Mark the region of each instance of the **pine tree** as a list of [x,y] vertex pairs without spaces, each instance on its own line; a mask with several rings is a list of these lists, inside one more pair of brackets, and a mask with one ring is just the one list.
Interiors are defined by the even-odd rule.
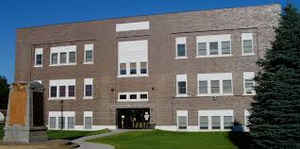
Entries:
[[279,149],[283,148],[292,149],[300,148],[300,15],[296,8],[289,3],[281,15],[281,19],[279,25],[275,30],[276,36],[271,48],[267,50],[264,59],[258,61],[258,66],[262,69],[257,75],[255,79],[257,86],[255,87],[256,95],[254,98],[255,102],[253,102],[251,111],[252,113],[249,120],[250,135],[253,141],[254,149]]

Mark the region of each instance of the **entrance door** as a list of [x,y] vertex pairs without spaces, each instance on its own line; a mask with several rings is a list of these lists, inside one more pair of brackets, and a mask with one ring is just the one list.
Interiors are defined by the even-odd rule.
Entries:
[[117,125],[119,129],[146,129],[150,127],[150,109],[148,108],[143,108],[139,109],[117,109]]

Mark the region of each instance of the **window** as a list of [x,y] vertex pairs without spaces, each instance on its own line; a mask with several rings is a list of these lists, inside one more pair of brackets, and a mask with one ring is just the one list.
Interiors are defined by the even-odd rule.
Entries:
[[221,117],[219,116],[212,116],[212,129],[221,129]]
[[187,129],[188,123],[188,111],[177,111],[177,128],[180,129]]
[[72,65],[76,64],[76,46],[60,46],[58,47],[51,47],[50,50],[50,60],[51,58],[50,66],[55,66],[68,65]]
[[148,72],[147,68],[148,62],[148,40],[138,40],[136,41],[119,41],[118,44],[118,72],[118,77],[141,77],[148,76]]
[[198,56],[206,56],[207,54],[207,47],[206,42],[201,42],[199,43],[198,44]]
[[69,52],[69,63],[76,63],[76,52]]
[[141,71],[140,69],[141,74],[147,74],[147,62],[142,62],[140,63]]
[[43,49],[41,48],[36,48],[35,51],[35,67],[41,67],[43,63]]
[[222,41],[221,43],[222,55],[227,55],[231,54],[231,45],[230,41]]
[[223,80],[223,93],[226,94],[231,94],[232,92],[232,81],[230,80]]
[[61,54],[60,52],[60,64],[66,64],[67,62],[67,53],[66,52],[62,52]]
[[75,121],[74,123],[74,117],[67,117],[67,120],[68,124],[67,122],[68,126],[67,124],[68,128],[69,129],[74,129],[74,125]]
[[200,123],[200,129],[209,129],[209,121],[208,116],[201,116],[199,117]]
[[126,100],[127,99],[127,95],[125,94],[120,94],[119,99],[122,100]]
[[211,93],[214,94],[219,94],[220,92],[220,85],[219,80],[211,80]]
[[252,55],[254,54],[253,45],[253,34],[251,33],[242,33],[242,43],[243,55]]
[[201,73],[203,74],[198,74],[198,96],[216,96],[227,95],[231,95],[233,94],[232,83],[232,73]]
[[52,53],[51,56],[51,64],[58,64],[58,53]]
[[177,96],[186,96],[187,94],[187,76],[184,74],[180,75],[178,75],[176,76],[177,86]]
[[56,117],[50,117],[49,120],[49,128],[53,128],[52,129],[56,128]]
[[93,121],[93,113],[90,111],[85,111],[84,114],[84,128],[87,129],[92,129]]
[[250,114],[251,113],[247,110],[245,110],[244,113],[244,124],[246,131],[249,131],[248,125],[250,124],[249,120]]
[[93,79],[91,78],[87,78],[89,79],[84,79],[84,88],[85,86],[84,91],[84,98],[92,98],[93,94]]
[[231,56],[231,35],[229,34],[224,34],[222,35],[216,35],[198,36],[196,37],[197,43],[197,57],[208,57],[227,56]]
[[75,95],[75,86],[71,85],[72,86],[68,86],[68,88],[69,94],[68,92],[69,97],[74,97]]
[[68,99],[75,99],[75,86],[76,80],[74,79],[67,79],[63,80],[50,80],[49,82],[50,98],[48,99],[61,99],[59,100]]
[[224,116],[224,129],[232,129],[233,125],[233,117],[231,116]]
[[118,101],[121,102],[133,102],[144,101],[148,101],[148,92],[121,92],[123,93],[119,93],[119,97]]
[[148,95],[144,93],[142,94],[140,94],[140,99],[148,99]]
[[137,95],[135,94],[131,94],[130,97],[130,99],[137,99]]
[[59,96],[61,97],[65,97],[66,96],[65,92],[66,94],[66,87],[64,86],[59,86]]
[[210,42],[209,45],[210,55],[218,55],[218,42]]
[[94,44],[85,44],[84,49],[85,53],[84,54],[84,63],[87,64],[93,64],[93,58]]
[[255,88],[254,90],[255,85],[254,76],[255,76],[254,72],[245,72],[243,73],[244,81],[244,94],[247,95],[251,95],[255,94]]
[[60,129],[64,129],[65,127],[65,118],[63,117],[59,117],[58,120],[58,128]]
[[130,63],[130,74],[133,75],[137,74],[136,65],[136,63]]
[[204,80],[205,81],[199,81],[199,94],[207,94],[208,92],[208,81]]
[[178,58],[182,57],[186,57],[187,56],[186,45],[186,37],[179,37],[177,38],[176,39],[176,57]]

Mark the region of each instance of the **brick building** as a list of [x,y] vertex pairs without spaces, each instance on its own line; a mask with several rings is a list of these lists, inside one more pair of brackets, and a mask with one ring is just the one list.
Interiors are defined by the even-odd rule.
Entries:
[[274,37],[273,27],[278,24],[281,7],[277,3],[272,5],[185,12],[113,19],[25,28],[17,29],[15,81],[39,81],[45,86],[45,115],[49,129],[81,129],[126,128],[142,128],[153,126],[158,129],[173,130],[202,131],[223,131],[230,130],[234,121],[246,125],[252,98],[255,93],[252,87],[255,85],[253,78],[258,70],[256,63],[258,59],[263,57],[265,51]]

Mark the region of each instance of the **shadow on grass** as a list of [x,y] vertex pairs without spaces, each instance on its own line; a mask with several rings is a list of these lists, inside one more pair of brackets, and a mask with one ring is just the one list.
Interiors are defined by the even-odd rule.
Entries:
[[251,142],[251,138],[249,134],[249,132],[244,132],[244,128],[243,127],[240,123],[236,122],[235,122],[231,132],[230,131],[228,136],[232,143],[238,147],[240,149],[252,149],[251,144],[252,144]]

